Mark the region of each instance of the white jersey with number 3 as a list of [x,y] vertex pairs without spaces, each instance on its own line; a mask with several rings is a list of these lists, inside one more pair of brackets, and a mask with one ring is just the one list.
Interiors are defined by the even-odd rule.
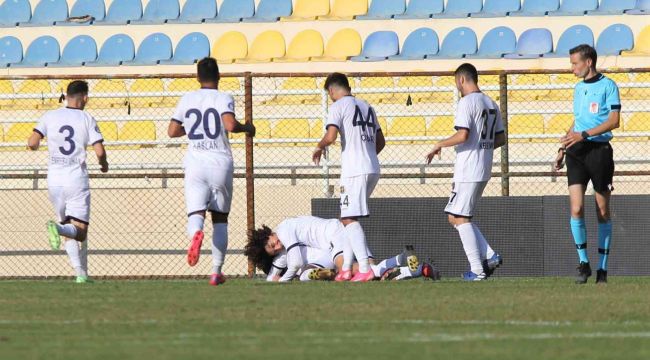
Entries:
[[346,96],[333,103],[329,110],[326,128],[330,126],[337,126],[341,135],[342,154],[341,165],[341,178],[363,175],[380,173],[379,163],[376,151],[376,134],[381,129],[374,110],[366,101],[350,96]]
[[480,92],[475,92],[465,96],[459,101],[454,125],[456,130],[465,129],[469,131],[469,138],[463,143],[456,146],[456,158],[454,176],[454,182],[477,182],[488,181],[491,175],[495,138],[496,134],[503,133],[504,129],[499,108],[490,97]]
[[185,167],[222,167],[232,166],[232,155],[230,145],[221,116],[228,113],[234,114],[234,101],[232,96],[214,89],[201,89],[196,91],[188,93],[181,98],[172,119],[184,127],[188,141],[188,148],[185,160]]
[[88,188],[89,184],[86,160],[86,147],[102,141],[103,138],[95,119],[88,113],[80,109],[66,108],[62,108],[46,112],[39,121],[34,130],[47,139],[49,159],[47,183],[49,187],[61,186],[66,187]]

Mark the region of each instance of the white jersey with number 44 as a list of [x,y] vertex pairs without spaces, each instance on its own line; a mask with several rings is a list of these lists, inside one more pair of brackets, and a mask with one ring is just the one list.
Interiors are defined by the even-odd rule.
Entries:
[[53,187],[57,186],[66,187],[88,188],[89,184],[86,160],[87,156],[86,151],[87,146],[103,141],[102,135],[95,119],[88,113],[80,109],[66,108],[59,108],[45,113],[38,122],[34,130],[47,139],[49,157],[48,174],[47,178],[48,186]]
[[232,154],[227,134],[221,116],[230,113],[234,115],[234,100],[232,96],[215,89],[201,89],[196,91],[188,93],[181,98],[172,119],[184,127],[188,141],[188,148],[185,160],[185,167],[223,167],[232,165]]
[[350,96],[346,96],[333,103],[329,110],[326,128],[330,126],[337,126],[341,135],[342,154],[341,159],[341,177],[353,177],[368,174],[380,174],[379,162],[376,151],[376,134],[381,129],[374,110],[366,101]]
[[491,176],[495,138],[496,134],[503,133],[504,129],[499,108],[490,97],[481,92],[475,92],[465,96],[459,101],[454,125],[456,130],[465,129],[469,131],[469,136],[466,142],[456,146],[456,158],[454,176],[454,182],[477,182],[488,181]]

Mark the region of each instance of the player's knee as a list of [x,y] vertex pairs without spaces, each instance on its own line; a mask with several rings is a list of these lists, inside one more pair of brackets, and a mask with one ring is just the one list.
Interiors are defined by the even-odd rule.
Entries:
[[211,214],[212,222],[216,224],[217,223],[227,223],[229,214],[227,213],[211,212]]
[[571,205],[571,216],[574,218],[582,218],[583,216],[584,211],[584,207],[579,205]]
[[604,206],[598,206],[597,211],[597,217],[599,222],[602,223],[606,222],[610,220],[610,215],[608,207]]
[[87,228],[85,227],[77,227],[77,234],[75,240],[82,242],[86,241],[87,237]]

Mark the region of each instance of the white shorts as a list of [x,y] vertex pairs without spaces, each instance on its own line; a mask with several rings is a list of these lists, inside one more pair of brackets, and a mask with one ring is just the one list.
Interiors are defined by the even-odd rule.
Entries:
[[378,174],[366,174],[353,177],[342,177],[340,180],[340,200],[341,218],[364,217],[369,215],[368,201],[378,182],[380,175]]
[[481,197],[484,190],[487,184],[487,181],[483,182],[458,182],[453,184],[453,189],[448,203],[445,209],[445,213],[452,215],[469,218],[473,217],[475,207]]
[[64,187],[55,186],[48,188],[48,192],[49,198],[54,208],[60,222],[65,222],[69,220],[74,220],[85,224],[89,224],[90,214],[90,191],[88,188]]
[[187,213],[190,214],[201,211],[211,210],[220,213],[229,213],[231,205],[233,188],[233,168],[225,168],[223,169],[206,167],[204,168],[186,168],[185,173],[185,197]]
[[334,269],[336,268],[330,252],[329,250],[320,249],[308,247],[303,248],[306,252],[306,256],[308,264],[307,267],[314,267],[328,269]]

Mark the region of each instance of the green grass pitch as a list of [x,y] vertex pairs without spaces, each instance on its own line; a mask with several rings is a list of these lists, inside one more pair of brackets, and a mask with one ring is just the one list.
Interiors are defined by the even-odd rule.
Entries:
[[568,278],[536,278],[496,279],[481,283],[464,283],[452,278],[436,283],[419,279],[401,282],[345,283],[308,283],[270,284],[257,280],[235,279],[217,288],[209,287],[206,281],[99,281],[93,284],[76,284],[65,281],[0,281],[0,359],[216,359],[587,359],[650,359],[650,277],[610,277],[610,283],[606,285],[576,285]]

